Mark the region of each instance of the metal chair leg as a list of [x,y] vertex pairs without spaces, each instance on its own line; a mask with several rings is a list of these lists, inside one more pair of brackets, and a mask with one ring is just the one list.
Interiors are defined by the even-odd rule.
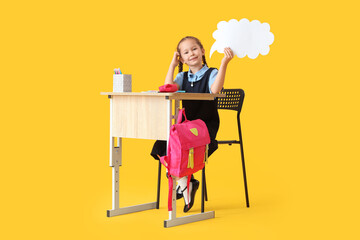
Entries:
[[206,180],[206,179],[205,170],[203,174],[204,174],[203,185],[204,183],[205,193],[205,201],[208,201],[207,189]]
[[202,171],[202,189],[201,204],[201,213],[204,213],[204,203],[205,183],[204,185],[205,181],[205,166]]
[[157,193],[157,196],[156,209],[159,209],[160,197],[160,191],[161,175],[161,163],[159,159],[158,175]]
[[246,175],[245,162],[244,157],[243,144],[241,131],[241,127],[239,117],[238,120],[238,127],[239,135],[240,147],[242,163],[243,173],[244,183],[245,193],[246,201],[246,205],[249,209],[249,198],[248,193],[247,180]]

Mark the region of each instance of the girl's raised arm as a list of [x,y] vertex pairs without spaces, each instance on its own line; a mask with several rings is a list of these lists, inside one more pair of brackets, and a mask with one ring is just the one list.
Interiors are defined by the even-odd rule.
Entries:
[[221,64],[218,73],[214,82],[211,86],[211,92],[215,94],[219,93],[222,89],[224,84],[227,66],[230,61],[234,56],[234,55],[231,49],[229,48],[225,48],[224,51],[225,56],[224,57],[221,62]]
[[[175,52],[171,63],[167,74],[165,80],[165,84],[175,84],[174,79],[173,77],[176,66],[178,66],[179,62],[179,53],[177,52]],[[178,88],[179,90],[179,85]]]

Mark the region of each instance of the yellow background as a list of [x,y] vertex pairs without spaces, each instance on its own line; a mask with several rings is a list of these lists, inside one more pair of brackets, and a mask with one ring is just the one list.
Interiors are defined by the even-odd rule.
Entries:
[[[192,238],[221,239],[359,239],[359,232],[355,229],[359,222],[359,74],[359,22],[357,1],[223,1],[3,1],[0,8],[1,152],[1,199],[1,239],[129,239],[135,238],[178,239]],[[219,21],[243,18],[269,23],[275,38],[268,56],[260,56],[255,60],[234,58],[228,65],[225,88],[244,88],[246,95],[242,115],[242,123],[251,207],[246,209],[238,147],[222,146],[211,158],[207,170],[209,201],[205,208],[214,211],[217,218],[167,229],[163,228],[163,220],[168,219],[166,180],[163,176],[160,210],[152,210],[110,218],[106,218],[106,210],[111,208],[111,169],[109,165],[109,101],[100,91],[112,91],[112,70],[118,66],[125,74],[132,74],[134,92],[156,89],[163,83],[172,55],[179,40],[186,35],[196,35],[204,45],[209,66],[219,67],[222,55],[216,52],[210,60],[209,52],[214,40],[212,36]],[[149,155],[153,141],[124,139],[124,165],[121,169],[121,206],[155,201],[157,164]],[[235,115],[221,114],[220,138],[235,138]],[[200,212],[199,193],[192,213]],[[178,204],[178,213],[183,208],[182,199]]]

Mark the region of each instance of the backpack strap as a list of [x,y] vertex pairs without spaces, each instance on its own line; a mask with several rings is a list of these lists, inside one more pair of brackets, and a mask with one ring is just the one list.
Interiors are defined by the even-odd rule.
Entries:
[[167,154],[169,155],[160,157],[160,161],[168,170],[168,176],[169,186],[168,203],[168,211],[172,211],[172,196],[173,180],[172,176],[170,174],[170,164],[169,160],[171,160],[171,154],[170,141],[168,141]]
[[182,121],[182,116],[184,116],[186,122],[187,121],[188,121],[185,114],[185,108],[181,108],[183,109],[180,109],[178,115],[177,124],[181,123]]
[[169,160],[168,162],[169,157],[167,156],[162,156],[161,158],[160,156],[160,161],[168,170],[168,164]]
[[167,155],[165,156],[160,157],[160,161],[168,170],[169,173],[170,171],[169,160],[171,160],[171,151],[170,144],[170,140],[169,138],[167,149]]
[[173,179],[171,175],[170,174],[168,179],[169,181],[169,188],[168,203],[168,211],[172,211],[172,196],[173,188],[172,190],[173,186]]

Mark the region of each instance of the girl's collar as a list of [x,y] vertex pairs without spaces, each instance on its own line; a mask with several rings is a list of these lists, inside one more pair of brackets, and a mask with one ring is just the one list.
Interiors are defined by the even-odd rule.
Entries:
[[207,65],[205,64],[201,69],[194,74],[194,72],[193,74],[189,68],[188,74],[189,78],[192,74],[193,75],[200,77],[201,76],[209,69]]

